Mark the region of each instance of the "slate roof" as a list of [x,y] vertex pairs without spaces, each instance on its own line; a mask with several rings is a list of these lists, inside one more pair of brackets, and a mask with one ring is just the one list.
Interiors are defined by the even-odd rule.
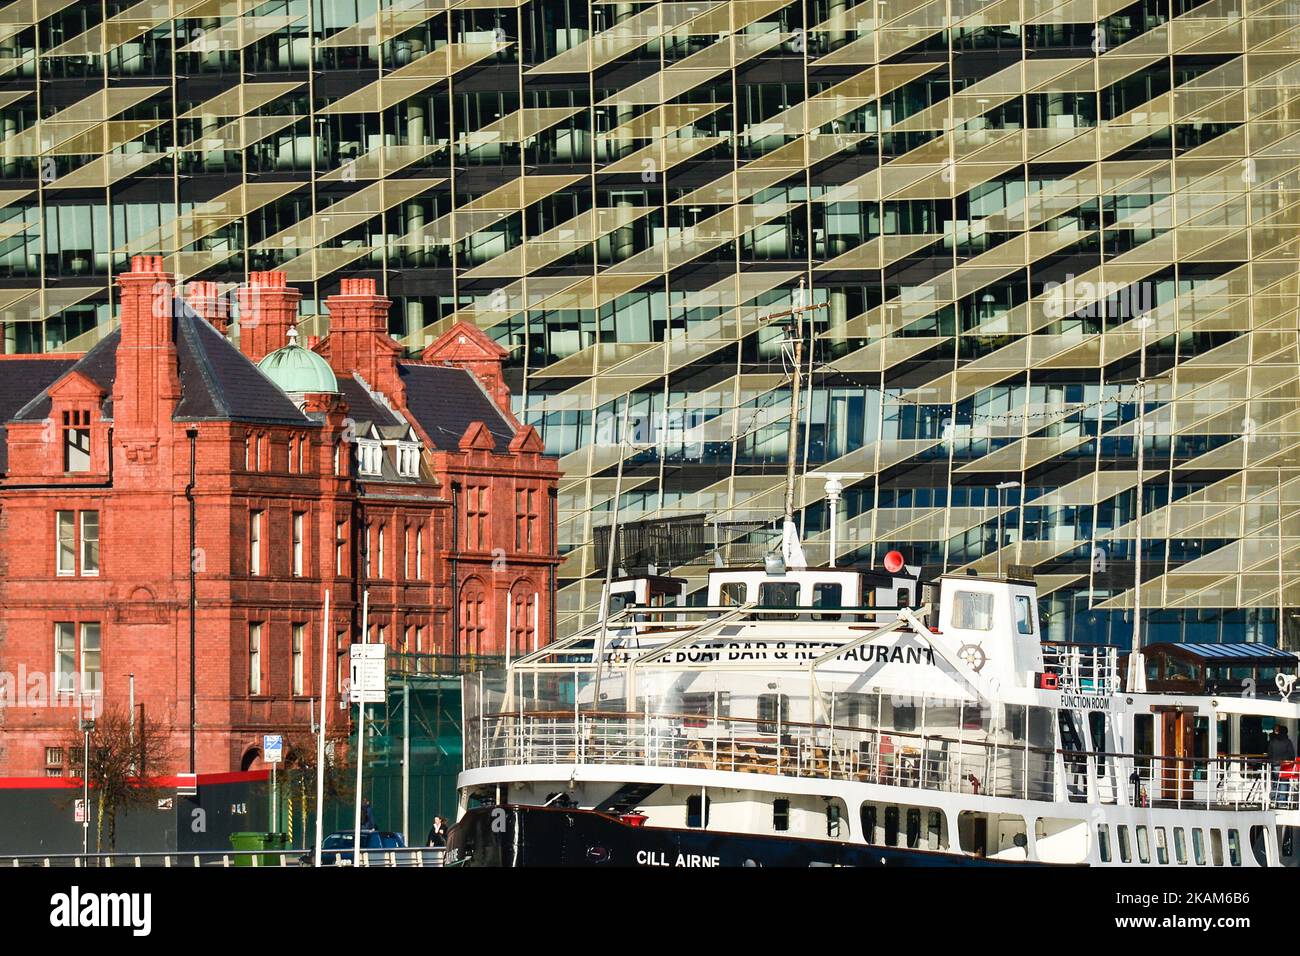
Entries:
[[399,371],[405,386],[407,408],[440,451],[457,451],[460,441],[471,424],[477,421],[483,422],[495,440],[495,451],[505,453],[515,433],[513,426],[472,375],[467,370],[443,366],[400,363]]
[[[232,343],[187,306],[173,319],[173,331],[177,345],[178,369],[182,393],[173,420],[188,421],[216,420],[274,424],[305,425],[312,423],[283,392],[267,379]],[[111,394],[116,374],[116,362],[121,333],[119,327],[64,371],[76,369]],[[51,404],[47,382],[36,397],[6,419],[18,421],[42,420],[48,413]],[[103,413],[106,418],[112,418],[111,400],[106,400]]]
[[[347,416],[355,422],[355,430],[358,438],[371,438],[372,425],[381,440],[403,440],[411,427],[401,420],[360,381],[353,375],[345,375],[338,378],[339,389],[348,406]],[[380,457],[381,471],[379,475],[362,474],[358,471],[357,476],[360,480],[400,484],[420,484],[426,482],[422,476],[403,476],[398,473],[393,452],[386,447]]]
[[4,424],[35,396],[43,391],[76,363],[75,357],[59,358],[0,359],[0,475],[5,472],[7,465],[7,448]]

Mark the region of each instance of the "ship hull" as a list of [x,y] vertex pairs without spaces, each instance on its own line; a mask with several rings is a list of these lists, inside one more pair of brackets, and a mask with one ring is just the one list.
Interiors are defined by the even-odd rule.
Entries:
[[589,867],[670,868],[776,867],[958,867],[973,866],[1018,867],[1042,864],[1000,861],[959,854],[908,848],[884,847],[791,837],[761,836],[739,833],[631,825],[605,813],[572,809],[507,805],[469,810],[450,832],[445,865],[480,867]]

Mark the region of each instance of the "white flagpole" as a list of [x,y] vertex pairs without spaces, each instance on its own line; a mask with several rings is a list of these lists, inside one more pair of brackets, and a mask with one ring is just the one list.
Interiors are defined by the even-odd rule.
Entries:
[[328,656],[329,636],[332,631],[330,620],[330,590],[325,591],[323,620],[320,633],[321,648],[320,697],[320,721],[318,727],[316,782],[316,819],[314,865],[318,868],[321,864],[321,853],[323,838],[323,817],[325,742],[326,724],[326,691],[328,679]]
[[[366,724],[366,704],[363,697],[359,702],[359,716],[356,755],[357,760],[354,829],[353,862],[355,866],[362,866],[360,841],[361,837],[364,743]],[[363,601],[361,635],[363,644],[368,644],[368,588],[363,593]]]

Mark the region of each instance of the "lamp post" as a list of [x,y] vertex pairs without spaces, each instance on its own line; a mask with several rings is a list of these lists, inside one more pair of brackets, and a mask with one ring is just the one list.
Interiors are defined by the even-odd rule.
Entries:
[[1145,670],[1142,658],[1141,611],[1142,556],[1143,484],[1144,460],[1144,419],[1146,388],[1146,369],[1147,333],[1154,320],[1148,315],[1143,315],[1135,321],[1140,330],[1139,371],[1135,387],[1136,411],[1135,415],[1136,477],[1134,539],[1134,587],[1132,643],[1129,660],[1128,689],[1138,692],[1145,692]]
[[997,577],[1002,577],[1002,561],[1001,557],[1002,539],[1002,513],[1003,492],[1020,487],[1020,481],[1006,481],[998,483],[995,487],[997,492],[997,539],[996,543],[997,569]]
[[95,725],[94,719],[82,719],[81,728],[83,735],[83,802],[82,806],[83,852],[83,861],[88,852],[89,812],[89,757],[90,735]]

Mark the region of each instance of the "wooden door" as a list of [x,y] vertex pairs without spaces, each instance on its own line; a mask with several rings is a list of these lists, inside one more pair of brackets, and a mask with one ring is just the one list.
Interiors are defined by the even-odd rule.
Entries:
[[1155,789],[1161,799],[1173,801],[1192,799],[1192,777],[1194,750],[1194,715],[1189,712],[1165,711],[1160,714],[1162,744],[1161,759],[1157,762],[1158,776]]

